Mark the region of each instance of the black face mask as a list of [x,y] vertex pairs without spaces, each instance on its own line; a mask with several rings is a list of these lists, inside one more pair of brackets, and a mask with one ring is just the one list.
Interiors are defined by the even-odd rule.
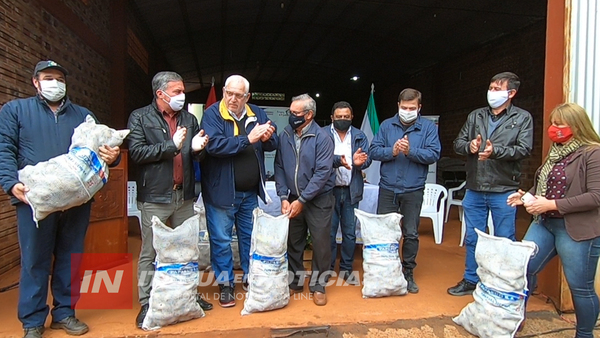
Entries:
[[299,127],[306,122],[305,116],[298,116],[291,114],[289,116],[289,123],[293,130],[295,130]]
[[344,120],[334,120],[333,122],[334,128],[338,130],[343,132],[347,131],[350,127],[352,123],[352,121],[343,119]]

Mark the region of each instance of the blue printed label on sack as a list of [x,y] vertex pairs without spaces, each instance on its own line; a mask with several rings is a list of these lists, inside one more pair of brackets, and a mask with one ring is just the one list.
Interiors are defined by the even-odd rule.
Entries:
[[396,243],[391,243],[375,244],[365,245],[363,255],[364,253],[365,260],[372,261],[384,261],[395,262],[399,260],[399,245],[396,241]]
[[365,250],[372,250],[380,252],[389,253],[398,253],[399,245],[398,243],[387,243],[383,244],[377,244],[365,245]]
[[261,261],[261,263],[277,265],[282,264],[287,258],[287,254],[285,254],[281,256],[275,257],[259,255],[260,254],[253,253],[251,257],[254,261],[255,260]]
[[209,235],[207,231],[208,230],[200,230],[199,233],[199,240],[202,242],[208,242],[209,240]]
[[525,294],[523,294],[515,292],[506,292],[494,289],[487,286],[480,282],[479,281],[479,286],[484,293],[495,298],[514,302],[523,300],[528,296]]
[[186,264],[174,264],[162,265],[156,268],[157,271],[167,273],[171,275],[181,274],[198,273],[199,270],[197,262],[191,262]]
[[107,180],[107,175],[105,175],[104,169],[102,163],[95,152],[88,148],[82,147],[74,147],[71,151],[74,155],[83,161],[101,178],[103,183],[106,184]]

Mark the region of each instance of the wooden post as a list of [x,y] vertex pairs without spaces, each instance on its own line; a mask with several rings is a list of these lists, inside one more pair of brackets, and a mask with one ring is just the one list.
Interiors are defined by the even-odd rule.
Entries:
[[[565,101],[565,79],[568,72],[566,65],[567,40],[565,35],[568,30],[566,26],[568,23],[566,5],[566,0],[548,0],[547,17],[545,72],[544,90],[543,133],[542,156],[545,157],[551,144],[551,142],[546,135],[546,131],[549,126],[549,116],[554,107]],[[559,259],[553,259],[538,276],[538,286],[537,291],[547,296],[551,299],[563,310],[561,304],[564,298],[562,288],[567,287],[566,283],[562,283],[562,269],[559,263]]]

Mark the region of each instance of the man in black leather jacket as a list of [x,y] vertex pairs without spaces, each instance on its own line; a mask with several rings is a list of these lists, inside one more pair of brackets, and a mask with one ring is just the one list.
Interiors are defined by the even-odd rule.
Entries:
[[[152,216],[156,216],[165,224],[169,219],[171,227],[175,228],[194,215],[193,206],[195,179],[193,161],[199,161],[204,154],[203,149],[209,138],[200,130],[197,118],[182,108],[185,102],[184,85],[181,76],[173,72],[160,72],[153,77],[152,84],[154,99],[152,103],[131,113],[128,124],[129,131],[129,152],[131,160],[138,164],[137,193],[138,208],[142,215],[142,244],[138,264],[138,289],[141,308],[136,320],[136,326],[141,327],[147,311],[154,269],[153,263],[156,256],[152,241],[153,237],[151,223]],[[213,306],[199,297],[198,301],[204,310],[210,310]]]
[[521,175],[521,160],[530,156],[533,140],[533,122],[530,113],[511,104],[512,99],[516,94],[520,84],[519,78],[513,73],[506,72],[495,75],[491,80],[487,96],[489,106],[477,109],[470,113],[454,143],[454,150],[458,154],[467,156],[466,170],[467,176],[466,192],[462,204],[466,226],[466,266],[463,278],[457,285],[448,289],[448,293],[455,296],[471,295],[479,279],[476,273],[475,248],[477,241],[477,236],[474,229],[485,231],[488,215],[491,211],[495,235],[515,240],[515,229],[516,209],[507,205],[507,197],[518,189]]

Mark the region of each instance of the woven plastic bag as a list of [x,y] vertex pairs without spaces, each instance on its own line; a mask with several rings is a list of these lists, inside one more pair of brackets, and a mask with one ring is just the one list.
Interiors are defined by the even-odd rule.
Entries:
[[198,199],[194,205],[194,211],[198,217],[199,225],[199,235],[198,246],[199,252],[198,263],[198,267],[200,271],[206,271],[210,270],[211,266],[210,245],[209,235],[207,229],[206,213],[204,204],[203,203],[201,194]]
[[478,264],[477,273],[480,279],[473,293],[474,302],[468,304],[453,321],[457,324],[462,326],[473,335],[483,338],[493,338],[514,337],[520,324],[523,320],[525,315],[525,303],[529,293],[527,283],[527,267],[530,259],[537,251],[537,245],[531,241],[514,242],[506,238],[494,237],[475,229],[478,236],[478,240],[475,252],[475,258]]
[[402,232],[400,226],[402,215],[397,213],[393,213],[378,215],[371,214],[355,208],[355,214],[361,224],[364,248],[363,251],[363,271],[364,269],[362,294],[364,298],[381,297],[407,294],[407,282],[404,277],[402,270],[402,266],[399,255],[399,243],[402,237]]
[[234,225],[233,230],[231,245],[232,254],[233,262],[233,269],[238,270],[242,269],[241,264],[240,251],[239,246],[239,242],[235,227]]
[[[168,263],[157,261],[150,294],[148,311],[142,325],[143,330],[155,330],[164,326],[206,316],[196,300],[197,290],[199,279],[199,274],[197,261],[198,255],[198,235],[198,218],[196,214],[174,230],[163,224],[156,216],[152,216],[153,240],[154,247],[157,253],[157,258],[162,257],[172,261]],[[177,262],[173,261],[177,257],[190,260]]]
[[[199,238],[198,247],[200,252],[198,261],[199,269],[202,271],[209,271],[211,268],[210,243],[210,238],[207,229],[207,224],[205,207],[203,203],[201,194],[194,206],[194,211],[199,217]],[[235,225],[232,230],[232,237],[231,246],[233,262],[233,269],[241,269],[241,265],[239,245],[238,238],[236,233]]]
[[199,215],[194,215],[186,220],[175,229],[169,227],[163,224],[157,217],[153,216],[152,220],[153,240],[153,246],[156,252],[156,259],[160,264],[175,263],[180,263],[197,262],[199,255],[198,245],[199,237],[195,234],[199,234]]
[[116,130],[95,122],[94,118],[88,115],[85,121],[75,128],[71,140],[71,144],[68,153],[54,157],[47,161],[40,162],[35,165],[28,165],[18,171],[19,181],[30,189],[25,196],[33,212],[33,219],[36,224],[54,212],[66,210],[86,203],[105,185],[109,177],[108,165],[99,156],[99,148],[105,144],[111,147],[120,146],[130,130]]
[[249,286],[243,309],[240,314],[245,315],[255,312],[267,311],[285,307],[289,302],[288,262],[287,257],[287,240],[289,225],[289,218],[285,215],[275,217],[271,216],[257,207],[253,212],[253,228],[250,252],[249,274],[248,278]]

